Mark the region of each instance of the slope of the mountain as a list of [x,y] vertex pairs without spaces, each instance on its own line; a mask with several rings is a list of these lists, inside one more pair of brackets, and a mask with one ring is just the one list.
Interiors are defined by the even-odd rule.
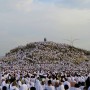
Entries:
[[45,68],[42,66],[47,64],[47,66],[44,66],[48,69],[52,69],[54,67],[58,69],[56,70],[58,70],[63,68],[64,70],[68,68],[69,69],[72,67],[76,69],[78,69],[82,68],[86,70],[87,68],[89,71],[90,62],[89,57],[90,59],[90,51],[88,51],[81,49],[65,44],[60,44],[52,42],[32,42],[34,43],[30,43],[25,46],[20,46],[14,49],[10,50],[10,52],[6,54],[6,56],[1,60],[7,63],[8,61],[8,64],[12,62],[16,62],[17,61],[18,66],[20,62],[21,63],[22,62],[23,63],[27,62],[29,64],[34,64],[34,65],[38,64],[41,66],[39,67]]

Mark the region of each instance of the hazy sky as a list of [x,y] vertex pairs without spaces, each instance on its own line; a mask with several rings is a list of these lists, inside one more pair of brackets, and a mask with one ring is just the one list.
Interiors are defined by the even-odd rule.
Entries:
[[48,41],[52,41],[62,43],[66,43],[70,44],[71,43],[66,40],[71,40],[78,39],[78,40],[74,42],[74,46],[90,50],[90,10],[90,0],[0,0],[0,56],[4,55],[7,52],[11,49],[21,45],[24,45],[30,42],[39,41],[43,41],[43,38],[46,37]]

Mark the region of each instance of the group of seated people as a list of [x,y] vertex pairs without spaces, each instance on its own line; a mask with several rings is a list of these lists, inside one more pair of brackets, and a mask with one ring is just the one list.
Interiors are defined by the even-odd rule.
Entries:
[[65,71],[60,73],[54,72],[50,72],[46,73],[42,72],[33,72],[32,74],[28,72],[22,71],[24,72],[18,71],[20,72],[13,71],[15,72],[3,72],[0,78],[1,82],[0,83],[0,90],[90,90],[90,74],[86,75],[80,75],[76,73],[70,74],[71,73],[66,73]]

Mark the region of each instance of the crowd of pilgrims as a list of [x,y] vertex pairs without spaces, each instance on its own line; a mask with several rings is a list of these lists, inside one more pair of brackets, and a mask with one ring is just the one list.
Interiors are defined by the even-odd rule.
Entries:
[[73,73],[65,71],[64,71],[60,73],[56,72],[56,71],[52,73],[52,72],[49,71],[45,73],[44,71],[39,71],[31,73],[28,71],[22,71],[18,70],[16,71],[11,71],[7,72],[3,71],[0,75],[0,90],[90,90],[90,76],[89,72],[88,74],[81,75],[80,73]]
[[[11,50],[11,52],[5,55],[7,56],[3,59],[7,61],[5,61],[1,62],[4,64],[2,66],[7,69],[17,69],[22,70],[20,69],[25,68],[27,70],[35,70],[37,68],[40,68],[44,70],[44,69],[53,71],[56,70],[58,71],[63,70],[68,70],[66,69],[75,71],[77,70],[81,70],[83,69],[85,71],[90,68],[90,60],[88,61],[84,61],[88,59],[87,58],[84,52],[69,46],[70,45],[64,44],[59,44],[52,42],[34,42],[36,43],[31,43],[25,46],[21,46],[15,49]],[[79,62],[80,60],[80,63],[76,65],[74,61],[75,61]],[[35,63],[37,64],[37,67],[34,65],[32,64]],[[81,62],[82,58],[84,58],[83,62]]]
[[[0,61],[1,64],[0,69],[1,69],[0,74],[0,89],[3,90],[90,90],[90,77],[89,70],[86,69],[90,69],[90,60],[86,62],[85,60],[79,64],[75,65],[72,61],[76,61],[76,59],[80,59],[82,58],[87,59],[86,55],[83,52],[73,48],[71,48],[67,45],[62,44],[58,44],[51,42],[35,42],[35,43],[27,45],[26,47],[21,47],[18,49],[14,49],[17,51],[12,51],[6,55],[6,57]],[[33,48],[30,48],[31,47]]]

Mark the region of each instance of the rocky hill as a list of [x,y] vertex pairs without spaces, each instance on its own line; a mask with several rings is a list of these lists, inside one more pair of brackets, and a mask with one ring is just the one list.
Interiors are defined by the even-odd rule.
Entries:
[[60,44],[52,42],[47,42],[48,41],[44,42],[36,42],[30,43],[25,46],[20,46],[14,49],[10,50],[10,52],[5,55],[5,57],[1,60],[4,62],[8,64],[16,65],[14,64],[17,63],[20,67],[20,64],[25,66],[26,64],[27,66],[32,64],[33,68],[37,68],[36,67],[36,65],[38,65],[37,67],[40,68],[45,69],[45,66],[47,70],[52,70],[57,69],[55,70],[60,70],[64,69],[63,70],[67,69],[69,70],[73,68],[73,69],[78,70],[82,69],[85,70],[89,70],[90,66],[90,51],[88,51],[81,49],[65,44]]

